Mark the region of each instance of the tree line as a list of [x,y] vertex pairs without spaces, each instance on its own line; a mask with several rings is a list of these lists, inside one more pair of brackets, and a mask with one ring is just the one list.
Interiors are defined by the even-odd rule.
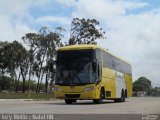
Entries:
[[146,96],[160,96],[160,86],[159,88],[157,87],[152,87],[151,81],[147,78],[145,77],[141,77],[139,78],[134,82],[133,83],[133,90],[135,93],[134,97],[135,96],[137,96],[137,92],[140,91],[142,91],[146,93]]
[[[93,19],[84,19],[74,18],[71,22],[70,36],[68,40],[64,42],[64,36],[63,34],[65,30],[63,27],[58,27],[53,30],[55,31],[51,31],[48,27],[42,27],[39,31],[38,33],[27,33],[23,36],[22,37],[21,42],[18,42],[21,40],[16,40],[12,42],[4,41],[5,42],[0,41],[0,89],[1,91],[6,90],[14,91],[15,92],[22,91],[23,93],[30,90],[34,91],[38,94],[42,89],[46,89],[43,91],[47,92],[48,84],[53,82],[54,74],[55,67],[53,67],[53,61],[55,60],[56,52],[57,48],[60,47],[69,45],[80,44],[97,44],[97,39],[104,39],[105,32],[100,28],[99,24],[100,24],[97,20]],[[30,79],[34,79],[33,78],[38,82],[36,83],[34,83],[36,82]],[[44,85],[42,81],[45,79],[45,83]],[[34,90],[33,88],[34,85]]]

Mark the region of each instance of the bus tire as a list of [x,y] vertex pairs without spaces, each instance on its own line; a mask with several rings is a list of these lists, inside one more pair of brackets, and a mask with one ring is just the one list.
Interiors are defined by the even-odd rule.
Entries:
[[68,104],[72,104],[73,100],[71,99],[65,99],[65,103]]
[[114,99],[114,102],[125,102],[126,95],[122,89],[121,96],[121,98]]
[[121,98],[121,102],[125,102],[126,94],[122,89]]
[[73,99],[72,102],[76,103],[77,100],[75,99]]
[[127,98],[128,97],[127,90],[125,90],[125,97]]
[[101,89],[100,94],[100,98],[98,99],[93,99],[93,103],[97,104],[101,104],[103,101],[104,95],[104,91],[105,90]]

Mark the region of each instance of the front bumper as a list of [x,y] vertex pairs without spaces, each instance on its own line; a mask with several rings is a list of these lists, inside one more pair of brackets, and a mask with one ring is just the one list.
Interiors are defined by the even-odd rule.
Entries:
[[92,91],[87,91],[78,93],[74,92],[76,93],[71,92],[73,93],[60,91],[55,91],[55,97],[59,99],[76,99],[83,100],[96,99],[96,97],[95,90],[90,90]]

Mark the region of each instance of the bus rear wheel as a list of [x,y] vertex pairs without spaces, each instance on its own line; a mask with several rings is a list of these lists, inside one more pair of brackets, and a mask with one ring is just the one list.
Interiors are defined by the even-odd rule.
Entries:
[[124,91],[122,91],[121,96],[121,102],[125,102],[126,94]]
[[125,102],[126,95],[122,89],[121,96],[121,98],[115,99],[114,102]]

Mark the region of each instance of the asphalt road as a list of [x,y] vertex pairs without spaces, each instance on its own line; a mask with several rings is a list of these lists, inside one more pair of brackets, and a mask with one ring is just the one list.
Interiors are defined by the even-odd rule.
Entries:
[[147,114],[149,113],[160,114],[160,97],[154,97],[156,98],[150,97],[136,97],[138,98],[133,97],[132,98],[128,98],[125,103],[115,103],[112,101],[104,101],[104,103],[102,104],[93,104],[93,102],[91,101],[76,101],[78,102],[67,106],[63,100],[47,101],[34,101],[16,100],[5,100],[1,99],[0,102],[0,113],[20,113],[31,114],[42,113],[65,114]]

